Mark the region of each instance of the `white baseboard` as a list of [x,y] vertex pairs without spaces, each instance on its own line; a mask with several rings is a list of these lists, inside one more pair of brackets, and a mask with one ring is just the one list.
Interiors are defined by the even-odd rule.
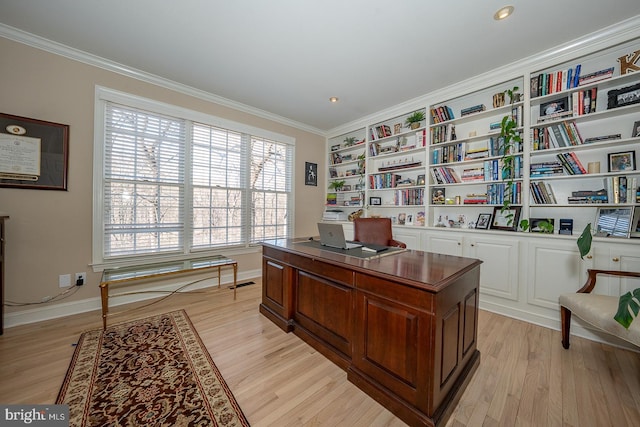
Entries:
[[[101,309],[101,301],[99,297],[95,297],[82,300],[70,302],[63,302],[55,304],[44,304],[37,308],[25,310],[17,312],[5,313],[4,324],[5,329],[21,325],[39,322],[86,312],[93,311],[97,311]],[[142,294],[132,294],[121,296],[114,296],[109,299],[109,306],[112,307],[125,304],[159,297],[162,294],[147,293]],[[182,280],[182,281],[160,286],[152,287],[145,287],[145,291],[150,290],[167,292],[175,290],[191,282],[188,280]],[[217,277],[210,279],[204,280],[186,288],[189,290],[194,290],[212,287],[217,287]],[[259,268],[258,270],[238,272],[238,283],[259,277],[261,277],[262,272]],[[221,281],[225,286],[229,286],[233,280],[232,274],[222,274]],[[97,313],[98,318],[101,316]]]

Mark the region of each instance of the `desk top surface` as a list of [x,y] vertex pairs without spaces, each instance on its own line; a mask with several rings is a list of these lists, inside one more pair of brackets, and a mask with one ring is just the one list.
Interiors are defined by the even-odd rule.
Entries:
[[349,254],[352,250],[328,250],[321,246],[319,242],[306,239],[279,239],[262,242],[263,246],[281,250],[365,273],[371,273],[404,282],[408,282],[420,287],[425,287],[435,291],[446,286],[453,279],[480,265],[481,260],[414,250],[387,251],[364,258]]

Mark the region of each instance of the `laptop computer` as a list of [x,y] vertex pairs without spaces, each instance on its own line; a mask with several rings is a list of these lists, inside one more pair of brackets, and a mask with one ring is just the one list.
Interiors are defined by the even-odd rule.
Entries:
[[350,242],[347,242],[344,236],[344,231],[341,224],[321,223],[317,223],[321,244],[325,246],[342,249],[352,249],[362,247],[362,244]]

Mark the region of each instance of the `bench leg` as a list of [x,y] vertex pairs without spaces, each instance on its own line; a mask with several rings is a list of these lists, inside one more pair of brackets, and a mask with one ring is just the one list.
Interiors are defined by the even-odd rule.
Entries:
[[570,333],[571,311],[565,307],[561,305],[561,326],[562,340],[562,344],[565,349],[568,349],[570,345],[569,339]]

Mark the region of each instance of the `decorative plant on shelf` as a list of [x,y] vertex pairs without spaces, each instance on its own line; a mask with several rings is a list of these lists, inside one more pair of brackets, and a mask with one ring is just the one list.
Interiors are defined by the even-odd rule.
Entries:
[[346,182],[345,180],[335,180],[337,181],[333,181],[329,184],[329,188],[334,191],[339,191],[342,189]]
[[419,110],[414,112],[405,119],[405,123],[406,127],[413,129],[420,127],[420,121],[421,123],[425,119],[426,115],[424,111]]
[[359,192],[360,202],[364,207],[365,193],[365,189],[364,184],[366,168],[365,161],[365,152],[357,156],[358,166],[359,180],[358,184]]
[[344,146],[347,147],[353,146],[356,142],[357,138],[355,137],[346,137],[343,142],[345,143]]
[[[515,163],[519,145],[523,142],[515,119],[511,113],[504,116],[501,122],[500,141],[499,152],[502,153],[502,167],[501,165],[502,178],[505,186],[503,204],[501,212],[507,220],[509,226],[513,226],[514,215],[511,211],[513,192],[513,186],[515,175]],[[516,85],[511,89],[507,89],[504,93],[509,96],[512,107],[520,95],[516,92],[520,89]],[[520,221],[519,227],[526,231],[529,227],[529,222],[527,219]]]

